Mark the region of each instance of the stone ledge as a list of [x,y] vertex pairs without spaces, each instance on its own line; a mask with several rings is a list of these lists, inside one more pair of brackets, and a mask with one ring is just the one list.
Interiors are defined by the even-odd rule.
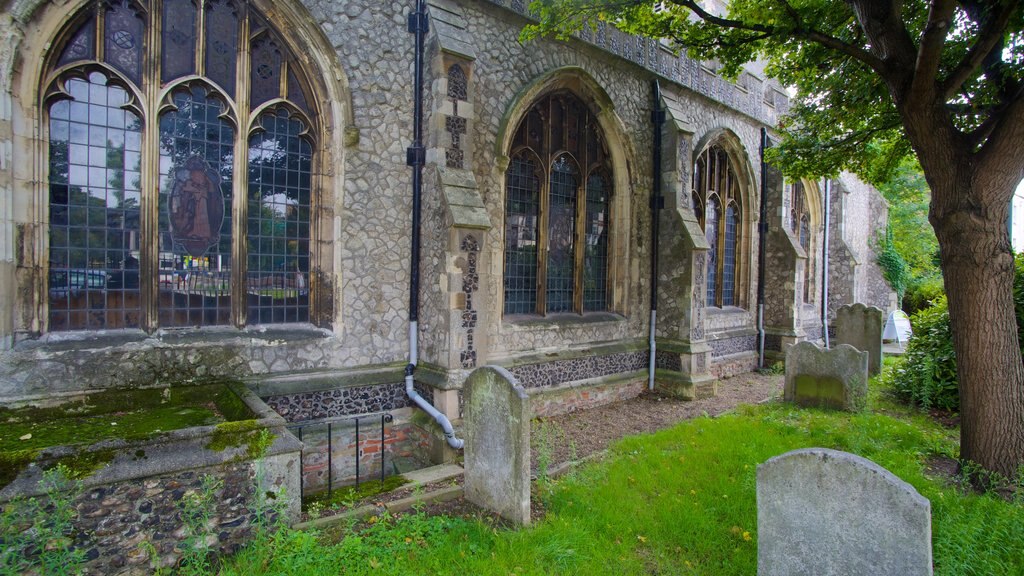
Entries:
[[501,358],[494,358],[489,362],[508,368],[526,365],[547,363],[556,361],[573,359],[577,358],[607,356],[612,354],[642,351],[648,350],[648,342],[644,339],[634,339],[608,343],[603,343],[574,348],[560,348],[556,350],[541,352],[532,351],[518,355],[511,355]]

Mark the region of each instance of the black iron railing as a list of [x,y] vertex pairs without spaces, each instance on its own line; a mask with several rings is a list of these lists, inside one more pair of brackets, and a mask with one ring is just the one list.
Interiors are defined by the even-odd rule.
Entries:
[[[393,422],[393,415],[387,411],[383,413],[338,417],[298,422],[289,424],[287,428],[295,432],[299,440],[303,441],[304,430],[315,427],[326,427],[327,445],[327,492],[329,498],[333,488],[333,438],[337,423],[353,422],[355,431],[355,486],[359,486],[361,479],[360,475],[361,437],[361,421],[370,420],[379,421],[380,433],[380,454],[381,460],[379,480],[384,484],[386,469],[386,424]],[[300,498],[305,498],[304,474],[300,473]],[[300,471],[304,471],[305,449],[300,456]]]

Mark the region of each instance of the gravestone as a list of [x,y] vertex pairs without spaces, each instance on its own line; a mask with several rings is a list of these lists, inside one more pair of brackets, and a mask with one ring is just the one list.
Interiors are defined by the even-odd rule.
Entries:
[[848,344],[842,344],[830,349],[824,349],[813,343],[804,341],[787,349],[785,364],[784,400],[806,407],[816,407],[855,411],[861,410],[866,406],[867,396],[869,354],[858,350]]
[[758,542],[758,576],[928,576],[932,575],[930,503],[911,486],[877,464],[853,454],[822,448],[811,448],[792,451],[773,458],[757,467]]
[[883,355],[882,348],[882,338],[885,315],[881,309],[874,307],[869,307],[859,303],[851,305],[844,305],[838,309],[835,320],[835,336],[833,340],[833,344],[848,344],[869,354],[869,376],[880,375]]
[[524,525],[530,524],[530,424],[531,414],[529,398],[514,376],[501,367],[485,366],[472,371],[463,387],[465,444],[464,471],[465,496],[468,500],[505,518]]

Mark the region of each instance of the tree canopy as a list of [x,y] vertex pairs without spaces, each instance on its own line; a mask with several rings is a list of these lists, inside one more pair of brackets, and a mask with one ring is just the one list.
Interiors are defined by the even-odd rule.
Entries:
[[721,75],[736,76],[744,64],[758,58],[766,62],[765,73],[797,91],[790,117],[780,126],[786,139],[775,151],[786,160],[778,163],[791,176],[829,175],[846,168],[875,181],[888,179],[889,173],[878,173],[879,167],[893,171],[912,150],[901,114],[892,97],[890,83],[901,84],[913,103],[942,102],[948,123],[964,148],[980,152],[1004,118],[1021,117],[1021,97],[1024,84],[1024,46],[1020,40],[1024,14],[1017,2],[955,2],[951,1],[849,2],[830,0],[733,0],[721,16],[693,0],[533,0],[531,9],[540,22],[524,31],[524,37],[554,33],[563,38],[603,19],[630,33],[672,40],[676,48],[721,64]]

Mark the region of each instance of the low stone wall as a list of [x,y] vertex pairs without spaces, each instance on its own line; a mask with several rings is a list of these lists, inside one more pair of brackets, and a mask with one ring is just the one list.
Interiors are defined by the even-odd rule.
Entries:
[[647,385],[647,372],[634,373],[618,377],[611,381],[587,381],[549,388],[538,388],[528,389],[531,399],[532,412],[535,417],[553,416],[570,412],[594,408],[602,405],[634,398],[644,391]]
[[[208,447],[209,438],[201,436],[171,443],[130,445],[119,449],[107,465],[82,481],[83,490],[71,501],[77,517],[73,520],[73,547],[84,552],[84,573],[110,575],[152,573],[157,567],[174,567],[182,556],[181,545],[187,534],[182,517],[182,501],[201,492],[205,476],[215,478],[218,487],[213,491],[207,544],[212,551],[222,554],[235,553],[251,537],[256,519],[257,495],[272,491],[279,495],[281,510],[291,521],[298,518],[298,441],[284,429],[276,429],[278,436],[261,459],[253,460],[245,443],[219,451]],[[33,497],[46,501],[47,495],[41,491],[42,467],[33,465],[0,492],[0,507],[18,506],[11,499]]]
[[709,371],[714,378],[728,378],[736,375],[753,371],[758,368],[758,354],[755,352],[744,352],[714,359],[709,367]]

